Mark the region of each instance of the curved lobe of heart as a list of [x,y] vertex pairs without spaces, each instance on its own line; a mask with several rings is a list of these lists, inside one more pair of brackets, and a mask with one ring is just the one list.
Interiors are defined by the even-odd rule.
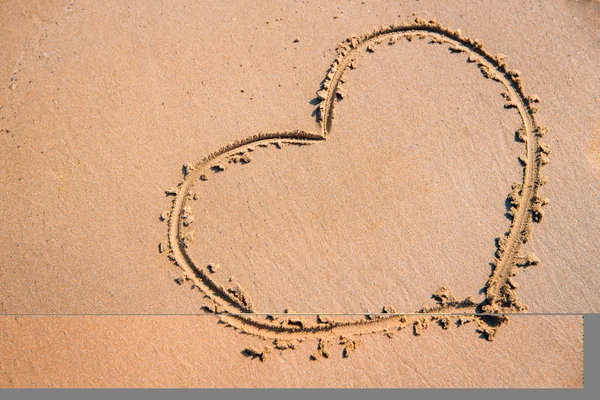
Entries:
[[[459,326],[472,320],[480,333],[491,341],[498,329],[507,320],[506,313],[525,311],[527,307],[519,302],[515,292],[517,268],[536,264],[540,261],[532,254],[525,256],[521,254],[522,246],[532,235],[532,222],[540,222],[545,214],[542,208],[548,201],[540,196],[539,189],[547,181],[541,174],[541,167],[547,162],[550,148],[540,140],[548,129],[539,126],[535,118],[539,98],[525,94],[518,71],[509,70],[502,55],[494,56],[485,50],[481,42],[463,37],[460,32],[447,29],[435,21],[425,21],[418,18],[411,22],[387,27],[359,36],[350,37],[337,48],[337,54],[317,95],[321,101],[318,108],[320,131],[316,133],[296,130],[264,133],[227,145],[194,165],[184,165],[184,178],[178,187],[166,192],[174,197],[171,211],[163,217],[168,220],[168,241],[161,243],[159,249],[184,271],[184,276],[212,300],[213,306],[208,311],[217,313],[223,322],[244,332],[272,341],[278,349],[294,348],[295,344],[306,339],[315,338],[320,341],[316,358],[324,355],[326,341],[338,339],[347,355],[359,344],[358,336],[376,332],[393,332],[411,324],[414,334],[419,335],[433,321],[446,330],[453,321]],[[401,39],[411,40],[424,40],[448,46],[451,52],[465,52],[469,61],[479,68],[484,77],[504,85],[505,108],[515,108],[523,123],[517,132],[517,138],[525,144],[526,154],[518,158],[523,166],[523,181],[514,183],[507,199],[512,206],[509,212],[512,220],[507,233],[498,238],[492,272],[485,285],[485,300],[478,303],[471,297],[459,301],[444,286],[432,295],[437,305],[418,310],[412,314],[398,314],[392,306],[386,306],[380,314],[357,317],[345,316],[316,316],[313,321],[289,311],[283,316],[259,314],[254,308],[249,296],[239,287],[224,287],[211,278],[215,266],[205,266],[195,263],[187,249],[193,239],[191,203],[196,187],[230,164],[251,162],[250,154],[258,148],[270,146],[309,145],[325,141],[333,126],[336,101],[346,95],[344,84],[347,78],[346,72],[357,65],[358,58],[365,52],[375,51],[375,46],[385,41],[390,45]],[[270,347],[260,350],[248,350],[248,355],[264,359]]]

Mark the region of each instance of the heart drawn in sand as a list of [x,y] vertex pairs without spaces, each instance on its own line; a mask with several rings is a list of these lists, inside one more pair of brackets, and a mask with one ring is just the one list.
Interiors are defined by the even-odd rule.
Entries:
[[[540,188],[548,179],[541,175],[541,167],[547,163],[550,148],[540,140],[548,131],[536,122],[535,113],[538,109],[539,97],[525,95],[519,72],[508,68],[502,55],[495,56],[487,52],[480,41],[464,37],[459,30],[455,31],[445,28],[435,21],[427,21],[418,18],[410,22],[381,28],[363,35],[350,37],[337,48],[337,54],[317,95],[320,102],[318,109],[320,131],[316,133],[297,130],[261,133],[228,145],[211,154],[198,163],[183,165],[184,176],[181,184],[165,193],[173,198],[172,209],[162,214],[161,219],[168,221],[168,240],[160,243],[159,252],[167,254],[172,261],[183,270],[184,278],[190,281],[212,301],[213,307],[206,307],[205,311],[217,314],[222,322],[239,330],[274,343],[261,349],[246,349],[244,354],[263,360],[273,348],[281,350],[295,348],[299,342],[313,338],[318,340],[317,352],[312,355],[313,359],[328,356],[327,343],[334,341],[342,345],[345,357],[360,344],[360,336],[380,332],[389,335],[410,325],[417,336],[432,323],[436,323],[445,331],[454,323],[459,326],[472,321],[483,338],[492,340],[501,325],[507,321],[506,313],[525,311],[527,307],[520,303],[515,292],[517,268],[540,263],[534,254],[522,255],[522,245],[532,236],[532,222],[540,222],[544,216],[543,206],[549,201],[539,195]],[[251,161],[250,153],[268,145],[326,145],[326,138],[332,129],[336,101],[346,95],[343,84],[346,80],[348,70],[354,68],[359,57],[385,41],[390,45],[402,40],[425,40],[448,47],[450,52],[468,54],[468,62],[478,67],[484,77],[502,84],[505,107],[515,109],[521,119],[521,126],[516,132],[517,139],[524,144],[525,154],[519,157],[523,170],[522,182],[514,182],[507,200],[513,206],[509,211],[511,222],[506,234],[497,238],[493,269],[485,284],[485,299],[478,303],[472,297],[462,300],[456,299],[447,288],[442,287],[432,295],[436,304],[408,314],[398,314],[392,306],[385,306],[381,313],[366,315],[360,318],[316,315],[312,319],[291,313],[282,316],[266,315],[254,309],[248,295],[240,288],[224,287],[210,277],[218,266],[197,264],[186,250],[193,239],[191,205],[194,192],[201,191],[202,183],[230,163],[244,164]]]

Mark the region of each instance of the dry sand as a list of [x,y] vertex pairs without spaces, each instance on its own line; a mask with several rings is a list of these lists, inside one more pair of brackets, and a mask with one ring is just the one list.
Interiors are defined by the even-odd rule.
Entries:
[[[584,313],[600,311],[600,152],[598,3],[491,2],[477,7],[459,1],[450,8],[443,3],[339,2],[318,5],[300,2],[257,6],[241,2],[226,7],[210,4],[56,3],[4,4],[0,18],[3,33],[0,98],[2,235],[0,239],[0,310],[5,314],[163,314],[204,312],[319,313],[323,317],[221,317],[226,323],[267,340],[237,334],[216,325],[217,316],[187,317],[84,317],[85,323],[64,317],[40,322],[51,330],[68,325],[76,344],[94,325],[131,324],[132,332],[174,324],[194,324],[224,346],[210,350],[211,358],[248,369],[249,360],[230,348],[252,347],[260,359],[264,347],[276,340],[316,348],[332,340],[351,350],[362,340],[370,342],[401,327],[418,334],[425,323],[434,326],[455,325],[436,316],[363,316],[381,312],[482,312]],[[414,346],[414,365],[418,348],[433,359],[437,347],[456,341],[482,360],[492,347],[500,354],[521,354],[504,360],[516,370],[523,358],[547,356],[552,361],[543,374],[509,378],[443,375],[428,362],[411,378],[324,381],[316,375],[301,382],[288,377],[271,382],[267,372],[255,381],[232,376],[188,382],[190,386],[581,386],[581,319],[574,317],[515,317],[499,331],[500,340],[486,342],[475,331],[492,340],[503,318],[473,320],[467,339],[439,328],[422,346],[405,332],[390,347]],[[127,380],[71,380],[74,371],[65,371],[59,385],[187,385],[136,375]],[[305,351],[274,351],[276,359],[309,371]],[[392,367],[386,351],[371,353],[362,365],[381,372]],[[548,342],[560,340],[570,345],[554,352],[523,342],[539,332]],[[6,318],[6,336],[17,341],[30,336],[35,322],[14,326]],[[14,374],[6,384],[44,386],[39,377]],[[185,335],[163,339],[179,348],[205,346],[187,343]],[[348,36],[370,32],[337,48]],[[449,354],[449,364],[459,362],[457,354]],[[105,353],[90,357],[99,364]],[[326,314],[356,313],[353,317]]]
[[399,332],[391,339],[383,335],[374,336],[365,341],[347,358],[342,357],[342,347],[336,343],[326,343],[330,357],[311,361],[308,356],[318,348],[315,343],[304,343],[295,351],[272,350],[265,362],[253,360],[241,353],[245,345],[263,349],[262,341],[219,326],[205,316],[193,317],[174,316],[146,317],[87,316],[83,317],[25,317],[0,319],[1,337],[0,386],[19,387],[570,387],[581,387],[583,383],[581,317],[514,317],[509,329],[504,329],[503,341],[489,342],[477,338],[468,327],[451,329],[442,333],[431,331],[415,339],[408,330]]

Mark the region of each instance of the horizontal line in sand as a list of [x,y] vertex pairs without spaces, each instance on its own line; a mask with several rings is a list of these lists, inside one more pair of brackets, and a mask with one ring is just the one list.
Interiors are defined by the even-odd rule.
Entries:
[[[254,316],[316,316],[320,315],[335,316],[362,316],[366,315],[377,316],[422,316],[435,315],[458,316],[496,316],[500,315],[496,313],[454,313],[450,312],[444,313],[371,313],[367,312],[357,313],[280,313],[229,313],[215,314],[218,315],[243,316],[249,315]],[[210,317],[216,315],[203,313],[88,313],[69,313],[65,314],[43,313],[18,313],[0,314],[0,318],[5,317],[74,317],[97,316],[122,316],[126,317],[131,316],[201,316]],[[501,315],[522,316],[583,316],[587,313],[534,313],[512,312],[506,312]]]

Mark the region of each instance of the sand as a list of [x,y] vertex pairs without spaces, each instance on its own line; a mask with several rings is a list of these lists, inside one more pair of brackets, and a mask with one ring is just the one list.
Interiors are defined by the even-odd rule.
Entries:
[[384,335],[373,336],[363,342],[347,358],[343,358],[343,347],[334,341],[326,344],[330,356],[311,360],[310,354],[317,353],[317,343],[305,343],[295,350],[272,350],[263,362],[242,352],[245,346],[263,350],[263,341],[225,328],[204,317],[165,316],[159,317],[86,316],[82,317],[37,317],[1,318],[0,323],[2,328],[0,382],[3,387],[415,387],[550,387],[576,388],[583,386],[581,317],[514,317],[502,340],[491,342],[480,339],[467,326],[442,332],[430,331],[419,337],[412,337],[409,330],[399,332],[391,339]]
[[[349,354],[382,336],[402,336],[394,341],[413,347],[421,337],[435,337],[421,349],[434,358],[435,346],[455,340],[482,359],[494,343],[499,354],[518,353],[521,339],[540,331],[539,317],[502,316],[513,313],[597,313],[600,251],[600,185],[598,93],[598,4],[593,2],[531,3],[492,2],[476,9],[461,1],[451,8],[439,3],[334,2],[324,5],[297,3],[259,7],[242,3],[221,7],[214,5],[57,4],[32,2],[28,7],[7,2],[1,16],[7,39],[2,45],[5,82],[0,91],[2,218],[5,225],[0,242],[0,310],[5,314],[199,314],[203,317],[84,317],[85,323],[58,316],[54,327],[72,323],[78,341],[93,325],[129,320],[138,332],[150,326],[193,323],[210,332],[211,341],[225,331],[236,349],[210,349],[213,358],[240,366],[276,360],[309,370],[309,362],[292,360],[330,358],[330,342]],[[543,319],[556,330],[544,334],[568,342],[569,354],[556,352],[554,365],[540,378],[513,381],[490,377],[483,386],[581,386],[581,319],[565,316]],[[382,381],[353,379],[357,386],[479,386],[469,373],[456,380],[426,363],[416,378]],[[226,378],[188,381],[189,386],[278,386],[265,376],[252,380]],[[100,382],[91,375],[88,385],[161,385],[142,376]],[[367,356],[378,372],[391,367],[385,352]],[[311,377],[317,386],[355,386],[347,382]],[[6,333],[15,340],[26,337],[34,322]],[[45,386],[38,378],[10,376],[19,385]],[[496,317],[439,316],[482,312],[500,314]],[[282,386],[314,385],[287,378],[280,380]],[[164,339],[186,346],[184,336]],[[74,384],[67,370],[62,385]],[[533,352],[524,343],[520,358]]]

